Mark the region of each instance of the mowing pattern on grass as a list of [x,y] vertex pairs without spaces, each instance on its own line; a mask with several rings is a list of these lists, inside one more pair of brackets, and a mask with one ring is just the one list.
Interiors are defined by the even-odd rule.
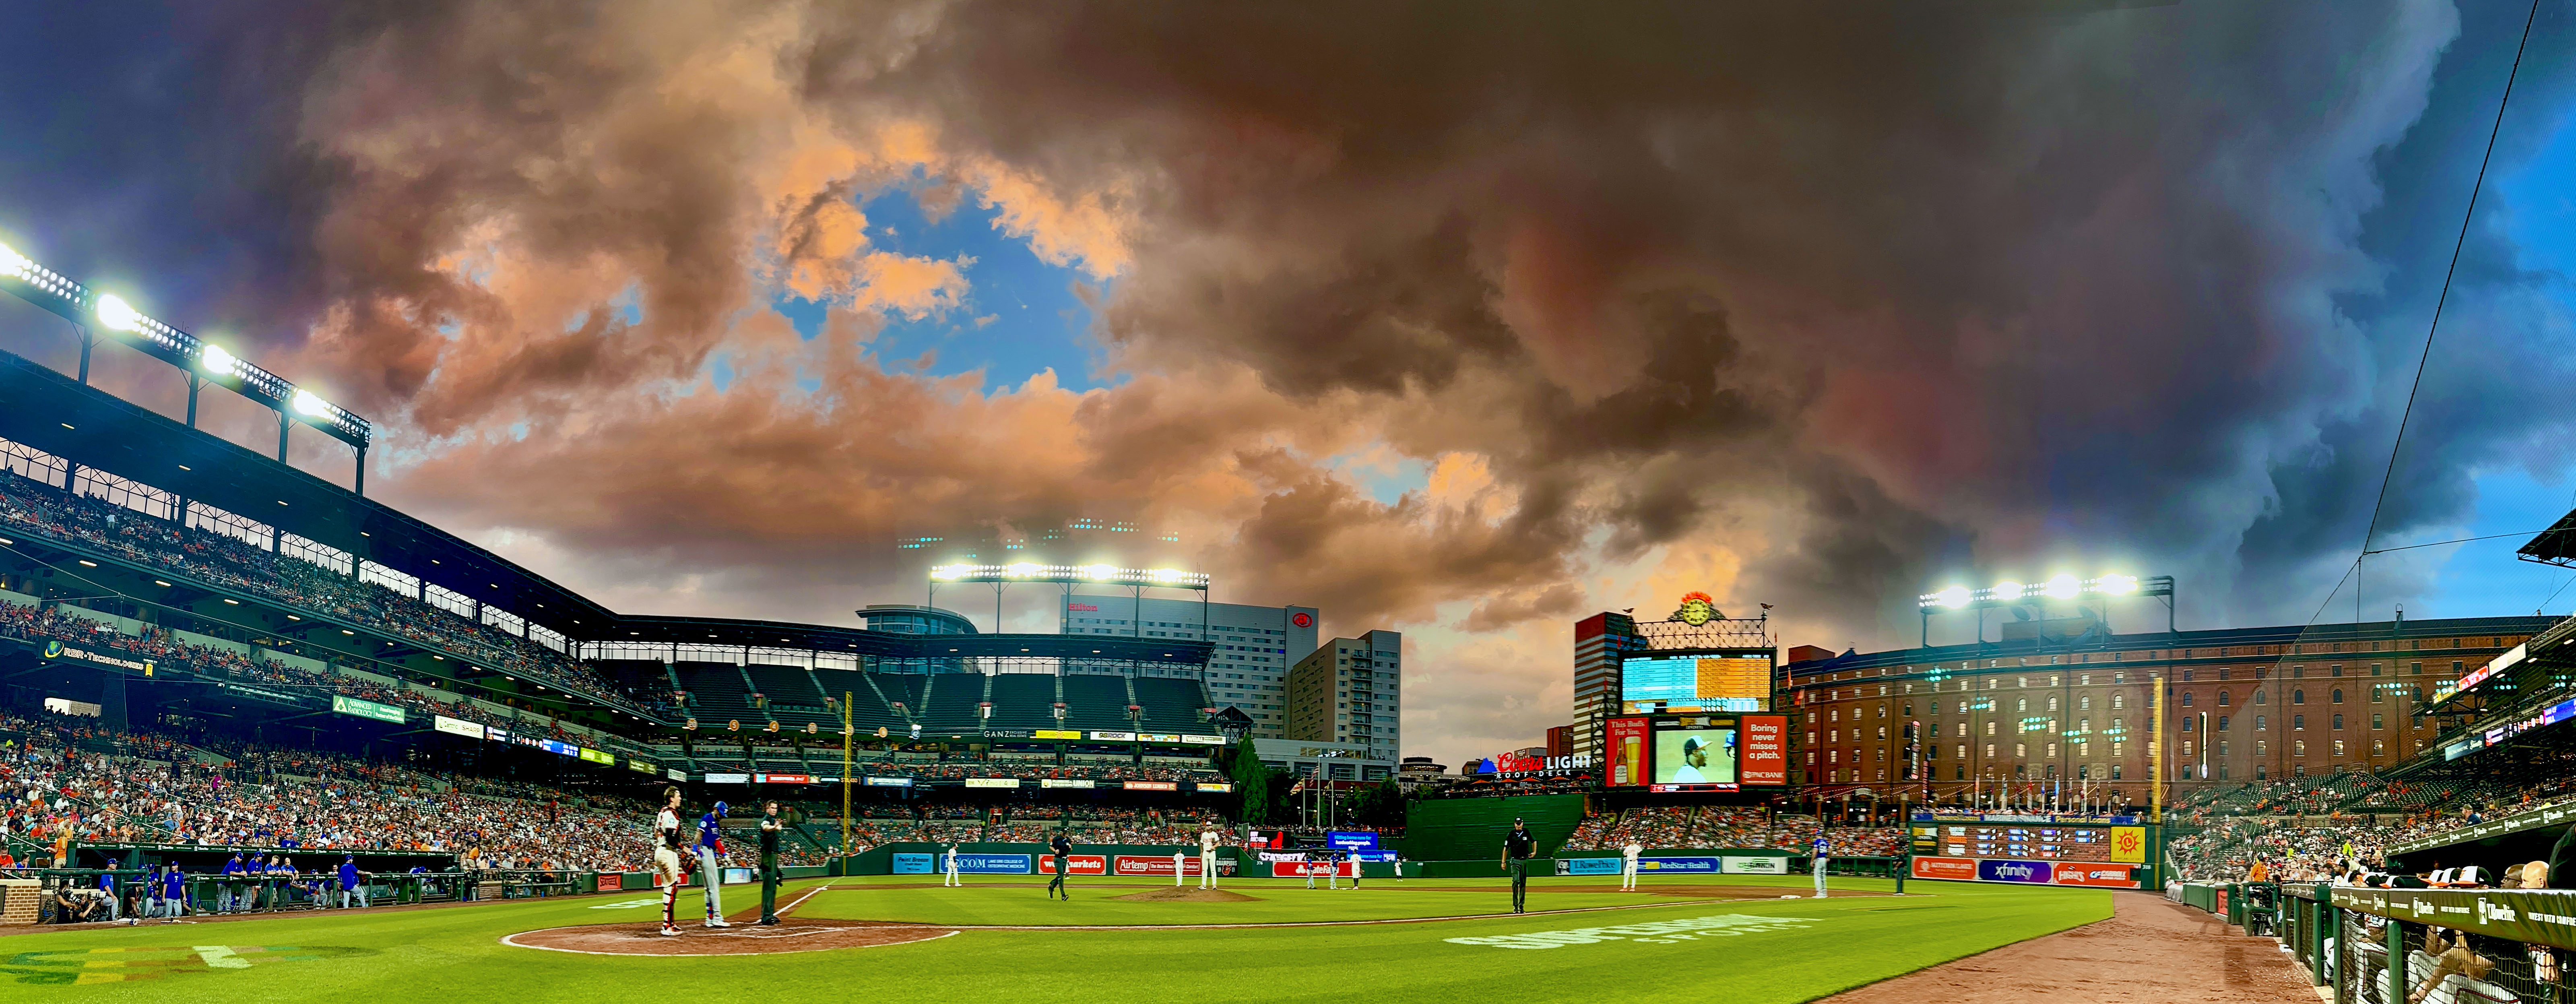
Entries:
[[304,962],[375,954],[370,948],[329,947],[196,945],[192,946],[129,946],[21,952],[0,958],[0,974],[14,975],[19,983],[43,985],[97,984],[160,979],[168,976],[207,973],[292,962]]

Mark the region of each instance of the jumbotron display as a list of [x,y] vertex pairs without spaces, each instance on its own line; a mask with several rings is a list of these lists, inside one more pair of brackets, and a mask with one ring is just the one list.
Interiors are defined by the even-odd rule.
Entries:
[[1606,721],[1602,783],[1610,787],[1644,787],[1656,792],[1730,791],[1745,786],[1773,786],[1786,784],[1786,717],[1770,715],[1661,715],[1617,718]]
[[1623,714],[1673,713],[1740,713],[1769,711],[1774,660],[1767,654],[1706,654],[1633,657],[1622,665],[1621,700]]

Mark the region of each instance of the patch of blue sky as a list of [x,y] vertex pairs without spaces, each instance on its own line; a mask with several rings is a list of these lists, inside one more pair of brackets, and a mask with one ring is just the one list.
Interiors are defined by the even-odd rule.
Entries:
[[1407,493],[1427,490],[1429,464],[1417,458],[1362,454],[1331,457],[1327,462],[1330,467],[1340,470],[1373,499],[1383,504],[1393,504]]
[[711,384],[718,393],[726,392],[735,378],[736,373],[730,353],[719,352],[710,356],[706,367]]
[[[988,386],[1014,385],[1052,368],[1060,385],[1078,390],[1114,384],[1124,377],[1101,370],[1107,354],[1092,333],[1094,311],[1075,290],[1080,284],[1096,287],[1095,297],[1105,298],[1110,290],[1078,268],[1041,260],[1026,243],[993,226],[998,213],[968,191],[954,210],[934,223],[925,212],[918,196],[931,182],[920,178],[871,194],[861,201],[870,249],[949,261],[972,259],[964,270],[969,286],[958,307],[918,318],[891,316],[868,350],[893,366],[931,354],[932,363],[925,372],[936,377],[983,370]],[[818,336],[826,320],[828,306],[781,292],[773,304],[805,340]]]
[[[2549,526],[2576,504],[2568,483],[2545,484],[2518,467],[2473,478],[2478,502],[2473,522],[2457,531],[2456,537],[2498,537],[2494,539],[2420,549],[2434,565],[2424,595],[2407,602],[2409,618],[2523,615],[2542,608],[2566,614],[2576,602],[2576,589],[2561,590],[2575,572],[2516,559],[2515,553],[2534,532]],[[2373,620],[2387,615],[2386,601],[2372,598],[2378,591],[2365,584],[2364,616]],[[2407,551],[2373,557],[2373,565],[2386,559],[2413,560]]]

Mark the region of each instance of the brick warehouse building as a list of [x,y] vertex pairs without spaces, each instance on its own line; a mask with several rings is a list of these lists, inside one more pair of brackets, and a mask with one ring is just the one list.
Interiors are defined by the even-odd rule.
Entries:
[[[2419,713],[2443,687],[2556,622],[2552,617],[2497,617],[2029,639],[1832,656],[1804,646],[1790,651],[1787,701],[1801,713],[1795,764],[1813,794],[1869,787],[1884,798],[1899,790],[1946,800],[1976,788],[1992,793],[1998,782],[2069,780],[2144,802],[2148,793],[2149,693],[2162,682],[2168,789],[2385,768],[2435,745],[2447,719]],[[1907,724],[1921,733],[1924,778],[1907,778]]]

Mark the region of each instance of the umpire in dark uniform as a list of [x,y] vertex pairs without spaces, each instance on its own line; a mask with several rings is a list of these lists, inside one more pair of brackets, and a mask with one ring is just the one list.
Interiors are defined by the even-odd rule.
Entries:
[[764,817],[759,825],[759,862],[762,880],[762,913],[759,925],[775,925],[779,923],[775,910],[777,892],[781,877],[779,855],[782,826],[777,802],[769,801],[764,804]]
[[1049,897],[1053,898],[1060,893],[1069,902],[1070,896],[1066,883],[1069,856],[1072,846],[1065,832],[1061,830],[1050,841],[1049,846],[1054,855],[1054,876],[1048,886]]
[[1512,913],[1525,913],[1526,888],[1528,863],[1534,852],[1534,838],[1526,831],[1524,819],[1516,818],[1511,832],[1505,837],[1500,865],[1511,875]]

